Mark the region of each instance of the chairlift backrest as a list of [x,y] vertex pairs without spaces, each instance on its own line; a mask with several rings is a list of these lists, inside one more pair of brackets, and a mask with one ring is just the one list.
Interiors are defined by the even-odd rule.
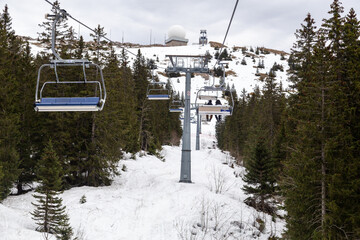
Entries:
[[[52,52],[56,59],[47,64],[44,64],[39,68],[36,87],[34,110],[40,112],[53,112],[76,111],[100,111],[103,109],[106,99],[106,90],[102,70],[100,66],[86,59],[62,59],[55,50],[55,32],[56,24],[60,19],[64,18],[68,15],[65,10],[59,10],[56,15],[48,15],[55,20],[54,21],[52,27]],[[97,88],[97,91],[93,97],[43,97],[43,91],[49,84],[95,84]],[[83,81],[65,81],[59,78],[58,72],[58,68],[69,67],[73,67],[75,66],[81,66],[84,78]],[[55,76],[55,81],[45,81],[40,88],[41,73],[44,68],[49,68],[54,70]],[[86,68],[94,67],[99,74],[100,81],[87,81],[87,73]],[[99,94],[99,96],[95,95]]]
[[[231,106],[222,104],[219,100],[217,96],[215,96],[208,94],[202,94],[200,93],[217,92],[224,92],[228,91],[224,88],[220,86],[212,85],[214,86],[205,86],[200,89],[197,93],[195,104],[197,106],[198,112],[201,115],[206,115],[210,114],[219,115],[231,115],[232,113],[233,107],[232,107],[234,103],[233,98],[232,92],[230,90],[230,94]],[[199,104],[197,103],[198,99],[201,100],[205,100],[209,101],[216,100],[216,102],[211,104],[215,104],[216,105]]]
[[170,103],[169,110],[171,112],[183,112],[184,108],[184,104],[183,101],[179,100],[174,100]]
[[[148,84],[147,93],[147,99],[150,100],[169,100],[171,96],[170,91],[170,90],[163,87],[163,86],[167,84],[164,82],[157,82],[153,81]],[[162,86],[159,88],[157,87]]]
[[231,115],[232,113],[232,107],[227,105],[201,105],[199,106],[198,107],[198,111],[200,115],[211,115],[209,114],[218,115]]

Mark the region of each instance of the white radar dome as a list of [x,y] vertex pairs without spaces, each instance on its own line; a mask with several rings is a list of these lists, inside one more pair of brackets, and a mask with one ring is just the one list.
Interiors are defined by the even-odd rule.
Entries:
[[182,26],[178,25],[174,25],[170,27],[168,33],[168,38],[170,38],[174,37],[184,39],[186,35],[186,31],[185,30]]

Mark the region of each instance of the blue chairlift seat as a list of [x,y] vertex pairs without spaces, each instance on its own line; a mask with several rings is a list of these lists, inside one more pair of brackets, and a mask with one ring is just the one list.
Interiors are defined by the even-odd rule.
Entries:
[[220,112],[229,113],[231,113],[231,109],[221,109]]
[[208,115],[212,114],[217,115],[231,115],[232,113],[232,108],[231,106],[223,105],[200,105],[198,108],[199,114],[204,115]]
[[182,113],[183,111],[183,109],[179,108],[170,108],[169,111],[173,113]]
[[168,100],[170,99],[170,95],[164,94],[150,94],[148,95],[147,96],[148,100]]
[[60,97],[56,98],[41,98],[39,102],[35,102],[35,110],[39,112],[43,112],[64,111],[100,111],[102,106],[102,102],[99,97]]

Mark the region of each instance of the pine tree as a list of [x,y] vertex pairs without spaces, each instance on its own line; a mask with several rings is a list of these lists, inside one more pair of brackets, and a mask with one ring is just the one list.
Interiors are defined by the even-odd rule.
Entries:
[[285,204],[289,212],[288,217],[288,234],[294,239],[304,239],[321,235],[325,232],[326,197],[326,192],[324,186],[326,185],[325,146],[325,141],[327,134],[328,118],[328,100],[327,96],[328,78],[327,73],[329,66],[326,62],[329,58],[329,54],[325,46],[324,38],[321,34],[315,35],[313,24],[314,22],[310,15],[308,15],[302,30],[297,31],[298,40],[293,51],[294,61],[299,66],[295,71],[292,79],[299,93],[293,95],[290,99],[290,111],[288,116],[290,120],[287,124],[294,128],[287,130],[289,134],[288,139],[292,151],[285,164],[285,175],[283,188],[286,197]]
[[[39,27],[44,28],[44,32],[38,33],[38,40],[46,46],[46,49],[51,49],[52,30],[53,20],[49,20],[45,21],[41,24],[39,24]],[[65,18],[63,19],[62,19],[57,23],[55,33],[56,31],[56,45],[61,46],[65,45],[65,40],[64,35],[67,31],[68,27],[66,20],[68,20]],[[51,10],[52,14],[57,14],[59,10],[57,10],[61,7],[59,1],[56,1],[52,4],[54,5]]]
[[219,57],[218,56],[219,60],[231,60],[231,56],[229,54],[226,48],[224,48]]
[[75,58],[78,59],[83,59],[85,54],[85,43],[83,37],[84,36],[80,36],[79,40],[77,44],[77,49],[75,51]]
[[139,107],[143,105],[145,98],[146,100],[146,95],[148,84],[149,84],[148,77],[149,74],[147,69],[146,66],[145,60],[141,53],[141,51],[139,50],[133,65],[133,75],[136,99],[137,99],[137,104]]
[[250,159],[247,163],[247,169],[246,173],[242,179],[248,184],[243,187],[243,189],[246,193],[252,195],[245,200],[245,203],[261,211],[268,213],[273,213],[273,210],[271,206],[267,201],[268,199],[272,197],[273,191],[274,176],[273,173],[273,164],[270,157],[270,154],[266,148],[265,144],[263,139],[259,139],[254,150]]
[[[96,116],[96,126],[94,134],[92,138],[87,162],[85,163],[86,175],[86,184],[94,186],[105,185],[109,185],[111,182],[111,176],[118,174],[116,167],[117,164],[122,155],[122,149],[126,149],[126,144],[125,140],[128,136],[125,134],[129,132],[130,123],[129,125],[126,120],[132,116],[124,116],[129,112],[128,108],[134,108],[134,105],[131,105],[132,98],[124,95],[123,94],[131,92],[131,89],[123,89],[125,80],[122,72],[119,66],[120,63],[115,53],[115,50],[112,48],[111,52],[105,59],[107,63],[104,69],[104,76],[106,80],[108,100],[107,101],[108,106],[102,111],[102,113]],[[129,105],[125,105],[128,99]]]
[[121,117],[124,127],[122,127],[122,141],[121,145],[123,150],[127,152],[135,153],[139,150],[138,133],[139,129],[137,117],[137,102],[134,93],[135,93],[134,86],[135,88],[133,76],[129,65],[128,56],[123,48],[119,60],[120,64],[121,80],[120,88],[121,86],[121,92],[122,110]]
[[4,10],[0,17],[0,79],[2,86],[0,92],[0,166],[2,169],[3,178],[0,182],[0,201],[7,197],[14,183],[18,178],[20,172],[18,168],[19,164],[19,154],[17,150],[17,146],[20,140],[19,123],[19,115],[17,111],[17,104],[19,100],[18,95],[19,82],[17,78],[16,74],[19,69],[19,65],[17,61],[20,57],[20,40],[16,37],[14,32],[11,27],[11,18],[9,14],[7,6],[6,5]]
[[[330,19],[325,19],[321,30],[315,33],[312,26],[313,22],[308,16],[306,26],[304,26],[297,44],[298,50],[293,52],[295,66],[292,77],[295,86],[298,92],[291,97],[287,123],[287,136],[289,147],[292,151],[288,157],[284,168],[285,176],[282,186],[286,197],[285,204],[288,214],[288,236],[292,239],[304,239],[313,238],[324,239],[357,238],[356,222],[360,221],[353,217],[355,212],[359,212],[357,205],[353,204],[354,198],[358,197],[358,184],[356,171],[349,171],[349,165],[352,169],[359,169],[358,154],[354,154],[353,149],[358,145],[351,131],[352,126],[357,126],[349,119],[355,119],[351,115],[355,113],[349,109],[355,109],[357,94],[348,90],[354,88],[355,84],[349,87],[353,83],[347,76],[347,71],[354,61],[357,47],[351,49],[351,53],[344,50],[349,46],[358,46],[358,28],[351,27],[356,25],[357,20],[351,22],[350,35],[345,34],[344,20],[341,16],[342,10],[341,3],[335,0],[331,6]],[[356,68],[350,67],[353,74]],[[347,63],[348,56],[353,59]],[[354,20],[354,11],[350,18]],[[352,36],[348,39],[345,35]]]
[[36,190],[36,194],[33,195],[37,202],[32,204],[35,206],[35,210],[31,213],[38,226],[36,230],[42,232],[49,234],[55,234],[58,239],[70,239],[72,234],[72,229],[69,224],[69,219],[65,211],[65,207],[62,203],[62,199],[58,196],[61,192],[62,186],[62,171],[59,159],[53,147],[51,139],[43,151],[41,159],[38,163],[36,172],[40,183],[40,185]]
[[245,58],[246,57],[244,57],[241,62],[242,65],[247,65]]
[[21,53],[21,59],[17,62],[20,66],[17,74],[17,78],[19,83],[18,100],[19,98],[17,111],[19,114],[19,128],[21,129],[20,140],[17,147],[20,159],[20,164],[19,168],[21,172],[17,181],[17,194],[21,194],[25,192],[22,186],[33,181],[35,177],[34,170],[37,160],[34,156],[33,152],[36,148],[35,146],[34,137],[37,133],[37,117],[34,113],[33,106],[29,103],[33,102],[34,87],[35,83],[34,81],[36,72],[28,41]]
[[[2,179],[4,176],[3,170],[1,164],[0,167],[0,181],[1,183]],[[1,196],[2,194],[2,192],[0,192]]]
[[331,17],[324,22],[324,27],[328,34],[327,40],[331,42],[329,46],[332,56],[329,60],[332,67],[329,72],[331,83],[329,90],[332,104],[330,108],[331,124],[329,128],[330,133],[327,142],[329,156],[327,160],[328,165],[327,172],[327,207],[328,213],[326,221],[327,233],[327,237],[343,237],[358,238],[360,235],[359,227],[360,219],[358,216],[360,209],[358,205],[353,204],[359,196],[359,157],[358,153],[359,147],[359,113],[354,110],[359,108],[359,88],[357,84],[359,81],[359,23],[353,10],[344,18],[339,15],[344,11],[340,2],[334,1],[330,11]]
[[146,99],[147,88],[149,83],[148,78],[149,75],[144,58],[139,50],[134,63],[133,68],[134,91],[136,98],[137,110],[139,126],[138,137],[138,141],[140,145],[140,149],[147,151],[150,148],[148,147],[153,145],[153,138],[152,133],[150,129],[151,124],[149,114],[151,109],[149,103]]
[[106,52],[107,51],[109,50],[109,46],[108,46],[106,41],[101,39],[107,35],[104,30],[104,27],[101,27],[99,24],[96,29],[95,27],[94,33],[90,33],[90,36],[93,37],[93,41],[89,43],[89,49],[93,58],[92,59],[95,63],[99,63],[102,62],[103,58],[105,58]]

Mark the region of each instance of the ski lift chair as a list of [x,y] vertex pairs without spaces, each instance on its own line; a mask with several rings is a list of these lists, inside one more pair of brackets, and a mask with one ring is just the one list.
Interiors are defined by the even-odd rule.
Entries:
[[[52,33],[52,50],[55,60],[51,60],[49,64],[44,64],[39,68],[38,73],[36,88],[34,108],[36,112],[55,112],[78,111],[101,111],[104,106],[106,98],[106,90],[102,70],[99,65],[93,63],[86,59],[62,59],[55,50],[55,34],[56,24],[61,18],[66,18],[67,14],[65,10],[60,10],[54,15],[46,15],[53,20]],[[94,97],[44,97],[43,92],[46,86],[52,84],[96,84],[99,95],[98,97],[96,92]],[[82,68],[84,78],[83,81],[64,81],[59,79],[58,68],[64,68],[73,67],[75,66],[81,66]],[[47,67],[54,69],[56,81],[45,81],[40,88],[41,71]],[[100,81],[87,81],[86,73],[86,69],[91,67],[95,67],[100,76]]]
[[[103,75],[100,66],[89,61],[85,59],[75,60],[66,60],[62,59],[60,60],[54,60],[49,64],[45,64],[41,66],[38,72],[34,107],[35,111],[40,112],[54,112],[77,111],[100,111],[103,109],[106,98],[106,93]],[[84,97],[44,97],[43,94],[44,89],[51,84],[96,84],[100,96]],[[72,67],[75,66],[82,66],[83,70],[84,80],[82,81],[64,81],[60,80],[57,72],[58,68],[67,67]],[[56,81],[45,81],[40,88],[41,71],[46,67],[54,68],[56,79]],[[100,81],[87,81],[86,74],[86,69],[91,67],[95,67],[100,74]]]
[[[150,100],[169,100],[171,96],[170,91],[170,90],[162,87],[167,83],[163,82],[150,82],[147,89],[147,99]],[[158,87],[161,86],[161,88]]]
[[[212,92],[216,91],[225,92],[226,90],[225,88],[218,86],[203,86],[197,93],[196,99],[195,102],[198,107],[198,113],[201,115],[232,115],[232,113],[233,107],[230,105],[223,105],[225,104],[219,105],[210,105],[202,104],[204,105],[197,104],[197,100],[199,99],[204,100],[213,100],[214,95],[213,97],[207,94],[202,95],[201,93],[204,92]],[[232,105],[234,104],[232,92],[230,90],[230,98],[232,102]],[[217,99],[216,96],[215,99]]]
[[173,100],[170,105],[169,110],[170,112],[177,113],[182,113],[183,111],[184,105],[182,101],[180,100]]
[[198,110],[200,115],[231,115],[232,113],[232,107],[228,105],[199,105]]

